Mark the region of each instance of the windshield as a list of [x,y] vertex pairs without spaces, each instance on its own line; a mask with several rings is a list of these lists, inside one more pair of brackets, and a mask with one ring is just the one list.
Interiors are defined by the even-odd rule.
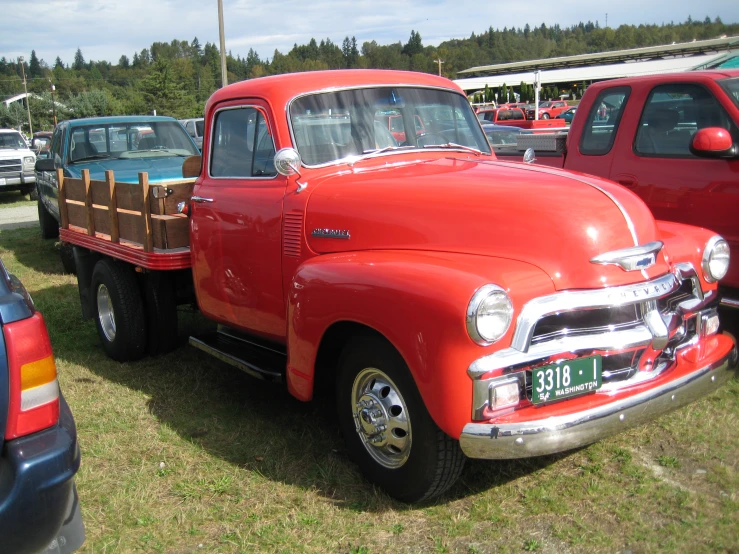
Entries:
[[490,153],[490,147],[465,96],[444,90],[403,87],[377,87],[313,94],[296,99],[291,105],[289,111],[293,137],[304,164],[311,166],[327,164],[349,157],[381,151],[424,149],[437,147]]
[[71,162],[108,158],[148,158],[198,155],[198,153],[189,136],[177,122],[161,121],[157,122],[130,122],[117,124],[91,125],[74,127],[71,134],[69,156]]
[[12,133],[0,133],[0,149],[26,149],[27,147],[26,143],[19,133],[14,132]]
[[736,106],[739,107],[739,78],[733,78],[729,79],[720,80],[719,83],[733,101]]

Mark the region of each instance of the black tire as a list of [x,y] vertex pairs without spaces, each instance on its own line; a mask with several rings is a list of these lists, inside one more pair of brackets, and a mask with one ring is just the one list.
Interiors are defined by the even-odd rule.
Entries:
[[76,267],[73,250],[73,245],[69,243],[64,242],[60,242],[59,245],[60,258],[62,263],[64,273],[71,274],[76,274]]
[[550,115],[547,113],[543,113],[542,115],[542,119],[550,119]]
[[148,330],[148,353],[153,356],[165,354],[175,349],[178,345],[178,320],[175,283],[169,272],[160,272],[148,273],[145,291],[146,299],[145,306]]
[[[441,494],[455,483],[462,471],[465,459],[458,442],[441,431],[428,413],[405,362],[392,345],[382,338],[374,335],[364,335],[352,339],[345,348],[340,359],[336,393],[339,424],[349,453],[369,481],[381,487],[391,496],[404,502],[416,502],[430,499]],[[385,425],[386,429],[374,427],[375,423]],[[359,416],[355,424],[354,412],[356,408]],[[371,444],[374,437],[379,443]],[[405,417],[410,423],[402,423]]]
[[133,269],[128,265],[101,258],[96,264],[92,274],[90,294],[98,333],[106,354],[112,359],[122,362],[139,359],[146,354],[146,323],[143,303]]
[[29,194],[29,198],[31,201],[36,200],[38,200],[38,191],[36,187],[32,187],[28,194]]
[[38,215],[42,239],[48,239],[57,238],[59,234],[59,225],[58,223],[45,207],[41,199],[37,199]]

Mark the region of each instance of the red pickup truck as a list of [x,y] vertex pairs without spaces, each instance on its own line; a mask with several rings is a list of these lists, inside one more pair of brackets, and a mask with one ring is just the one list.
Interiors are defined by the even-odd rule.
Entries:
[[[192,345],[257,377],[285,384],[290,394],[306,402],[318,391],[331,391],[347,449],[367,478],[404,502],[438,496],[458,478],[466,456],[491,459],[522,458],[573,449],[658,416],[707,394],[735,374],[738,353],[731,337],[718,333],[717,282],[727,268],[725,241],[707,229],[656,221],[639,197],[610,181],[555,169],[497,161],[462,90],[448,80],[423,73],[355,70],[289,74],[245,81],[219,89],[206,103],[203,154],[185,160],[183,176],[197,175],[196,182],[150,186],[144,173],[140,185],[116,182],[112,172],[102,181],[66,178],[58,172],[62,240],[73,244],[83,314],[95,320],[103,348],[121,362],[176,346],[177,304],[195,302],[203,314],[219,324],[217,333],[189,338]],[[378,118],[393,109],[404,118],[405,144],[399,144]],[[427,132],[414,133],[418,116]]]
[[[587,89],[566,138],[566,147],[557,152],[535,148],[538,163],[595,175],[616,181],[642,198],[657,219],[691,224],[715,230],[727,240],[733,257],[728,273],[721,283],[724,303],[739,307],[739,70],[687,72],[621,79],[597,83]],[[547,140],[541,136],[524,140]],[[512,159],[503,154],[498,154],[501,159]]]

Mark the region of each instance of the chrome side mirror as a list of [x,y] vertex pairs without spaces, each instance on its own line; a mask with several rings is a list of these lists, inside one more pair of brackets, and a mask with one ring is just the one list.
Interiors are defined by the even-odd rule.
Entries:
[[[274,165],[276,170],[280,175],[287,176],[296,175],[301,178],[300,168],[301,162],[301,158],[297,150],[290,148],[282,148],[274,155]],[[300,193],[307,187],[307,183],[302,183],[295,181],[298,186],[296,193]]]
[[535,150],[530,147],[526,149],[526,150],[523,157],[523,161],[526,163],[533,163],[536,159],[535,154]]
[[300,176],[300,172],[301,158],[298,152],[292,148],[282,148],[274,155],[274,165],[277,172],[281,175],[286,176],[296,175]]

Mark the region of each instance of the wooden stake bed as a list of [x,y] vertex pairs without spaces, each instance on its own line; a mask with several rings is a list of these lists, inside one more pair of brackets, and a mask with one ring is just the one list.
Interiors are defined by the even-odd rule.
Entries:
[[90,181],[89,170],[83,170],[81,179],[64,177],[60,168],[57,175],[59,186],[60,236],[61,240],[109,255],[149,269],[180,269],[190,267],[189,230],[189,221],[186,215],[177,213],[176,206],[181,201],[187,201],[191,197],[194,180],[171,181],[163,184],[149,185],[147,172],[139,173],[139,183],[115,182],[113,171],[105,171],[106,181]]

